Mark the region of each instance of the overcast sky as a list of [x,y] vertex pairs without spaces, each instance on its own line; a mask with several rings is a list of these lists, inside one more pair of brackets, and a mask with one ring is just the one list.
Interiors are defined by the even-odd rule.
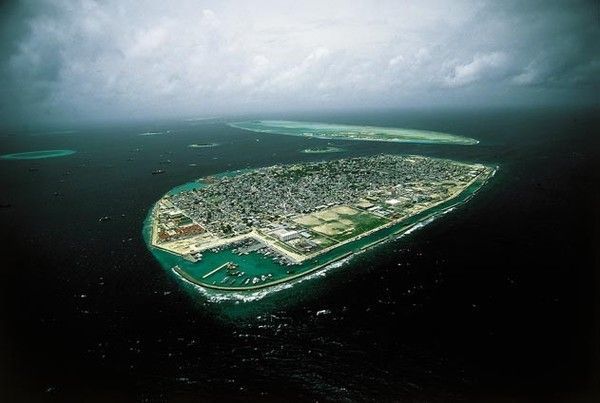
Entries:
[[220,116],[249,112],[347,108],[583,104],[598,104],[600,63],[599,50],[600,30],[598,1],[462,1],[458,0],[380,1],[191,1],[51,0],[5,4],[1,6],[0,83],[0,118],[4,124],[23,122],[72,122],[107,119]]

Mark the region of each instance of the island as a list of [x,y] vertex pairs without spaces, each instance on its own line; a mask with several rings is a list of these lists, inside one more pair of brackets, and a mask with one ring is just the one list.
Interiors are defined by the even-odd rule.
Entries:
[[210,148],[218,146],[218,143],[194,143],[196,144],[192,144],[188,145],[188,148],[197,148],[195,149],[202,148]]
[[440,132],[410,129],[386,127],[364,126],[311,122],[272,120],[254,120],[252,121],[232,122],[227,124],[232,127],[255,132],[309,137],[322,139],[337,140],[378,141],[410,143],[439,144],[473,145],[477,144],[478,140],[462,136]]
[[0,159],[13,160],[30,160],[52,158],[62,157],[74,154],[77,151],[66,149],[59,149],[55,150],[45,150],[25,152],[0,155]]
[[316,148],[309,148],[301,150],[301,153],[310,154],[320,154],[333,153],[337,153],[345,151],[343,148],[336,147],[330,146],[326,146],[328,147]]
[[497,167],[414,155],[379,155],[318,162],[274,166],[207,177],[173,189],[155,203],[145,222],[144,235],[149,248],[163,266],[171,270],[188,283],[221,292],[255,290],[293,281],[330,265],[350,259],[353,255],[395,238],[466,201],[495,173]]

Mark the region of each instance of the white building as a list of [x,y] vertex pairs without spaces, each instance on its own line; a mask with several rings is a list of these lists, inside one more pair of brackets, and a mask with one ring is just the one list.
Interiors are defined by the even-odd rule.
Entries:
[[285,242],[296,238],[299,236],[299,232],[294,230],[288,230],[284,228],[282,228],[275,231],[271,234],[281,241]]

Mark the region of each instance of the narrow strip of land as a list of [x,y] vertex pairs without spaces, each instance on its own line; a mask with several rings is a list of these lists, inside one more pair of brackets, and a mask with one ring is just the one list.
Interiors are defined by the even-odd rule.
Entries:
[[[462,136],[446,133],[432,131],[402,128],[366,126],[313,122],[270,120],[255,120],[251,121],[233,122],[228,124],[232,127],[255,132],[297,136],[334,140],[380,141],[412,143],[469,145],[477,144],[478,140]],[[332,152],[330,151],[315,151],[319,152]],[[305,152],[314,152],[309,150]]]

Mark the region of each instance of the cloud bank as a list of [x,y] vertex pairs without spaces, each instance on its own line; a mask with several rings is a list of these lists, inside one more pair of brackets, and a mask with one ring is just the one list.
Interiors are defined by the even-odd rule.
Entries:
[[4,122],[66,121],[223,115],[245,112],[356,107],[397,107],[469,105],[586,104],[597,102],[600,70],[598,8],[591,2],[442,1],[244,1],[77,1],[55,0],[26,2],[5,6],[2,37],[0,116]]

